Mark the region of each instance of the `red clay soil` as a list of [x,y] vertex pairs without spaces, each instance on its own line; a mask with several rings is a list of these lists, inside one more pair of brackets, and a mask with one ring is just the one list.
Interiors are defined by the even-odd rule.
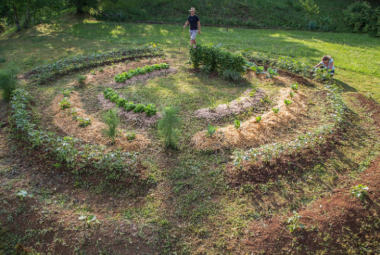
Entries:
[[[371,163],[369,168],[363,172],[361,180],[353,181],[346,189],[334,190],[330,196],[317,200],[309,207],[298,212],[302,217],[299,222],[305,225],[305,229],[301,229],[291,234],[284,220],[294,215],[290,214],[286,217],[276,217],[260,223],[255,223],[250,226],[249,234],[244,235],[245,251],[254,254],[379,254],[380,226],[378,218],[380,214],[380,207],[377,201],[380,196],[380,156]],[[360,93],[351,95],[359,100],[361,106],[373,112],[372,116],[378,128],[380,127],[380,105],[373,101],[367,99]],[[350,195],[350,187],[360,184],[366,184],[370,189],[369,194],[364,202]]]

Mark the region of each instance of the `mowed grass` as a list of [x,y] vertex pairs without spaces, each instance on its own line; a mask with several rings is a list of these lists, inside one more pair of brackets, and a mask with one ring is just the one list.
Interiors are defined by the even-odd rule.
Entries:
[[[336,81],[346,90],[372,93],[375,99],[380,100],[380,40],[364,34],[340,33],[324,33],[320,32],[242,29],[232,28],[227,32],[225,28],[203,27],[202,34],[198,36],[198,43],[206,43],[220,44],[233,51],[241,49],[267,53],[272,57],[289,56],[301,61],[307,61],[313,65],[319,62],[324,53],[333,57],[337,70]],[[178,49],[182,33],[182,27],[177,25],[160,25],[110,22],[102,22],[89,18],[78,18],[74,16],[69,16],[56,28],[45,25],[41,25],[22,33],[8,32],[0,37],[0,47],[7,62],[0,64],[0,68],[9,65],[13,65],[24,71],[30,70],[34,65],[41,64],[45,61],[54,61],[74,55],[105,51],[119,48],[136,46],[152,42],[163,44],[166,50],[178,53]],[[181,54],[187,54],[188,35],[186,31]]]

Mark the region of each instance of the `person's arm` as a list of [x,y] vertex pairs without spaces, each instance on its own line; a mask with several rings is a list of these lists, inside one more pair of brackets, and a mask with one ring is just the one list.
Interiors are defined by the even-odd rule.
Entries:
[[186,21],[185,26],[184,24],[183,28],[186,28],[189,23],[189,21]]
[[314,68],[317,68],[321,66],[321,63],[317,64]]
[[201,34],[201,24],[199,20],[198,23],[198,33]]

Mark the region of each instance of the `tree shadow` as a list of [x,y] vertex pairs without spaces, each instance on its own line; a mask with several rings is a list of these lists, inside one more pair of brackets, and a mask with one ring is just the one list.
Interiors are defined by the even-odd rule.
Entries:
[[340,80],[334,79],[332,79],[333,83],[334,84],[338,86],[339,88],[345,92],[357,92],[357,90],[355,88]]

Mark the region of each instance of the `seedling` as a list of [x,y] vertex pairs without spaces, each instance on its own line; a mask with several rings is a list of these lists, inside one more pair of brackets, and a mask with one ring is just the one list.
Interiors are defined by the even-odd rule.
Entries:
[[27,194],[29,193],[25,190],[20,190],[19,192],[15,193],[16,197],[20,198],[21,202],[24,198],[29,197],[33,197],[33,195],[31,194]]
[[292,103],[292,101],[291,100],[285,99],[284,102],[287,107],[289,107]]
[[91,69],[91,75],[96,75],[94,68],[92,71]]
[[96,220],[96,216],[95,215],[92,215],[88,216],[81,216],[77,219],[80,220],[85,220],[86,223],[89,227],[91,223],[95,221],[95,222],[100,223],[98,222],[100,221]]
[[290,85],[290,87],[293,91],[297,91],[299,88],[299,84],[297,83],[293,83],[295,84]]
[[290,93],[290,97],[293,98],[295,94],[295,92],[291,91]]
[[91,119],[89,118],[78,117],[76,118],[79,122],[79,127],[85,128],[86,127],[90,125],[91,125]]
[[293,211],[294,216],[289,218],[287,221],[288,225],[288,228],[290,231],[292,233],[298,229],[299,228],[300,228],[304,229],[305,227],[304,225],[299,223],[299,219],[303,217],[297,213],[298,212]]
[[256,93],[256,92],[257,91],[254,90],[250,91],[249,95],[250,97],[254,97]]
[[241,125],[241,122],[238,120],[234,120],[234,125],[236,129],[239,129]]
[[255,118],[257,123],[258,123],[263,119],[261,118],[263,117],[259,116]]
[[267,94],[265,97],[261,99],[261,103],[271,103],[270,99],[269,101],[269,97]]
[[273,111],[276,115],[278,113],[280,109],[278,108],[272,108]]
[[68,99],[64,97],[59,104],[60,104],[61,109],[63,110],[71,107],[71,103]]
[[129,141],[133,141],[136,137],[135,133],[133,132],[128,133],[126,135],[126,139]]
[[85,81],[87,77],[82,75],[78,75],[77,78],[77,80],[80,85],[84,85]]
[[217,127],[211,126],[213,125],[208,125],[207,130],[208,131],[204,131],[207,133],[207,136],[212,137],[217,130]]
[[351,192],[352,195],[358,198],[362,201],[366,200],[365,199],[368,195],[367,191],[370,189],[367,186],[360,184],[358,186],[352,187]]
[[72,89],[62,89],[61,91],[64,97],[70,97],[71,92],[72,94]]

